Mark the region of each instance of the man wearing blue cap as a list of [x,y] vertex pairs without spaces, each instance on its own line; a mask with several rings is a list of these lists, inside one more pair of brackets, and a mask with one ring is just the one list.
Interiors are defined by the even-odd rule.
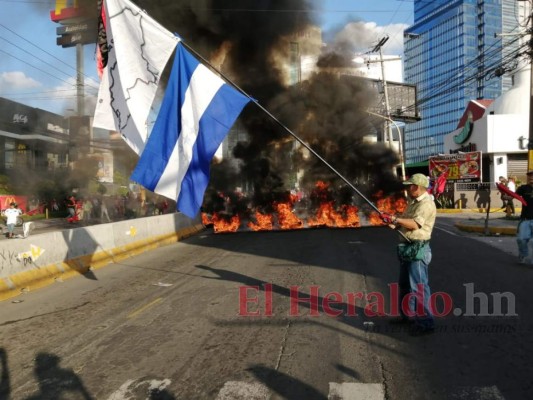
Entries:
[[414,328],[411,333],[418,336],[434,332],[434,319],[429,304],[431,293],[429,285],[428,269],[432,256],[431,249],[429,243],[436,218],[436,206],[427,192],[429,185],[429,180],[424,174],[414,174],[411,178],[402,183],[407,186],[408,194],[411,200],[405,212],[399,217],[383,213],[381,217],[384,222],[401,231],[409,241],[401,242],[398,246],[398,256],[400,260],[399,292],[399,304],[401,312],[401,318],[395,323],[407,323],[414,322]]

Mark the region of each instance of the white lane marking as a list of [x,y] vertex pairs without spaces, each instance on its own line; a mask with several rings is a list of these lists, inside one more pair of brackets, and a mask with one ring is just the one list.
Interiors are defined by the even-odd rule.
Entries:
[[337,383],[329,382],[329,391],[328,400],[385,400],[385,392],[382,384],[362,383]]
[[437,229],[445,232],[450,234],[454,236],[463,236],[458,234],[443,228],[436,226],[434,226],[434,229]]
[[250,383],[239,381],[228,381],[219,392],[215,400],[267,400],[270,396],[270,391],[264,385],[257,383]]

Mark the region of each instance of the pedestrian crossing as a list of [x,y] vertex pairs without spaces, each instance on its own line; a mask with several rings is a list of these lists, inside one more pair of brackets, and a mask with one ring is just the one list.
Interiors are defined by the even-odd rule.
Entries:
[[[385,400],[386,396],[385,388],[383,384],[375,383],[338,383],[330,382],[329,387],[328,400]],[[227,381],[219,392],[215,400],[265,400],[270,399],[273,393],[268,387],[260,383],[252,383],[240,381]],[[496,386],[490,386],[486,387],[460,387],[449,390],[451,391],[446,397],[453,400],[505,400],[505,398]],[[389,398],[394,398],[389,395]]]

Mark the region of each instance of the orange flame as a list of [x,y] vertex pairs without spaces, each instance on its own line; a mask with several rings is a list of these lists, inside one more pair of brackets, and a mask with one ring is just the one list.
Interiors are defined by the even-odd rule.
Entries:
[[285,230],[294,229],[299,229],[303,228],[303,223],[292,211],[292,203],[275,203],[274,207],[278,215],[278,223],[281,229]]
[[221,217],[219,214],[215,213],[212,217],[213,227],[215,233],[228,232],[235,232],[239,229],[240,225],[240,217],[237,215],[232,216],[229,221],[225,218]]
[[273,215],[271,214],[263,214],[257,211],[255,213],[255,218],[257,222],[257,223],[250,222],[248,223],[248,227],[254,231],[267,230],[272,230],[273,228]]
[[[376,207],[383,212],[393,215],[397,215],[401,214],[406,210],[407,206],[407,202],[404,197],[392,196],[388,196],[390,197],[381,198],[376,201]],[[372,212],[368,218],[370,225],[382,225],[384,224],[377,212]],[[379,192],[376,196],[381,196],[383,192]]]
[[317,181],[315,184],[315,187],[319,190],[327,190],[329,186],[329,183],[321,181]]
[[355,206],[351,206],[343,205],[341,212],[335,211],[332,200],[331,202],[322,203],[317,211],[316,218],[309,218],[307,222],[309,227],[323,226],[343,228],[360,226],[360,223],[358,213],[358,208]]
[[202,224],[205,226],[211,225],[212,223],[212,221],[210,217],[205,213],[201,213]]

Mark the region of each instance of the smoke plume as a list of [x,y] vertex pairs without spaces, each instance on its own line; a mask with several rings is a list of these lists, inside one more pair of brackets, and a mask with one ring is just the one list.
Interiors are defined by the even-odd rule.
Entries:
[[[335,68],[350,66],[354,48],[345,40],[339,40],[321,57],[315,74],[297,84],[287,85],[286,65],[291,56],[291,44],[314,26],[312,1],[296,0],[289,2],[285,0],[233,0],[230,7],[224,0],[137,0],[136,3],[169,30],[177,32],[191,47],[208,59],[227,76],[268,110],[282,123],[298,135],[342,174],[356,184],[367,185],[367,190],[391,189],[396,180],[391,170],[397,162],[395,154],[380,144],[367,144],[363,137],[376,132],[376,127],[369,124],[365,110],[372,96],[362,79],[341,74]],[[224,173],[220,170],[228,167],[227,162],[213,167],[212,188],[231,192],[237,185],[228,176],[253,182],[253,205],[260,208],[286,196],[294,183],[289,182],[296,171],[303,173],[302,184],[309,190],[318,179],[331,182],[341,197],[346,198],[345,192],[340,189],[345,185],[328,168],[291,139],[290,135],[255,105],[250,103],[241,115],[240,121],[248,135],[248,140],[242,141],[235,147],[234,156],[241,160],[241,172]],[[216,198],[216,190],[211,190],[205,199]],[[318,42],[317,58],[321,49]]]

